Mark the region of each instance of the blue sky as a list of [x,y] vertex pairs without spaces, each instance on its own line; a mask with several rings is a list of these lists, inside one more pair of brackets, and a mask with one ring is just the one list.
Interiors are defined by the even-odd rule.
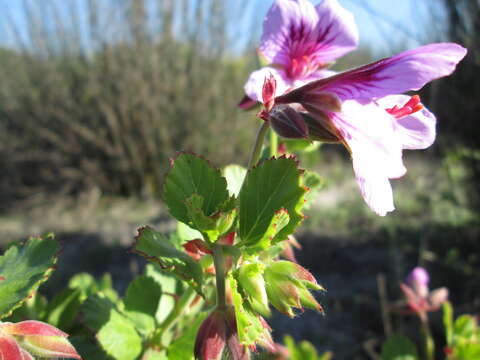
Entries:
[[[439,21],[433,22],[430,15],[434,13],[439,13],[441,9],[437,0],[338,0],[341,4],[353,13],[360,31],[361,44],[368,45],[380,54],[389,54],[400,47],[411,47],[434,40],[435,35],[441,33],[441,29],[437,28],[443,22]],[[22,33],[26,33],[27,25],[23,18],[22,4],[24,0],[0,0],[0,45],[9,46],[15,43],[11,32],[6,25],[9,16],[15,22]],[[250,6],[245,8],[253,16],[255,29],[258,38],[261,31],[261,20],[274,0],[250,0]],[[83,0],[61,0],[77,4],[81,4]],[[232,21],[235,27],[242,23],[233,17]],[[95,0],[100,4],[104,4],[110,0]],[[320,2],[312,0],[313,4]],[[44,2],[46,0],[33,0],[38,1]]]

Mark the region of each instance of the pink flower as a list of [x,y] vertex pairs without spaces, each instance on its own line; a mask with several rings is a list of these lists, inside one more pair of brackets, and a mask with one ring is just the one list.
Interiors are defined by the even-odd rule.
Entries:
[[444,287],[436,289],[430,292],[428,286],[429,280],[429,276],[426,270],[421,267],[415,267],[408,276],[405,283],[400,284],[401,289],[405,296],[410,310],[425,319],[427,312],[436,311],[439,309],[442,304],[448,300],[448,289]]
[[61,358],[67,358],[82,359],[76,351],[67,339],[69,335],[48,324],[37,321],[30,320],[17,323],[0,323],[0,359],[17,360],[33,360],[35,356],[52,359]]
[[326,78],[314,81],[275,98],[275,105],[294,104],[302,112],[308,112],[310,138],[319,140],[335,138],[344,144],[351,154],[356,179],[362,195],[369,207],[377,214],[383,216],[394,210],[392,190],[389,179],[402,177],[406,171],[402,159],[402,149],[423,149],[431,145],[435,138],[435,117],[421,103],[418,96],[410,97],[397,94],[413,90],[418,90],[430,81],[451,74],[460,60],[466,55],[466,49],[454,43],[437,43],[420,47]]
[[307,0],[276,0],[269,10],[265,18],[259,51],[271,66],[264,67],[252,73],[245,85],[246,96],[239,106],[245,109],[262,100],[261,87],[266,76],[270,74],[275,77],[277,84],[276,94],[281,95],[286,91],[304,84],[334,74],[324,68],[339,57],[356,48],[358,41],[358,31],[351,13],[340,6],[336,0],[323,0],[319,5],[314,6]]

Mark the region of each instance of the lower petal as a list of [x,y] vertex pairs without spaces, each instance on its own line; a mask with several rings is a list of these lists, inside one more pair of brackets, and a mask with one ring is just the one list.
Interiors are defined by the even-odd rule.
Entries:
[[[424,107],[423,109],[407,116],[394,120],[396,136],[398,137],[402,144],[403,149],[425,149],[432,145],[436,136],[436,118],[429,110]],[[385,109],[391,108],[395,106],[401,107],[408,101],[410,97],[406,95],[391,95],[378,100],[380,106]]]

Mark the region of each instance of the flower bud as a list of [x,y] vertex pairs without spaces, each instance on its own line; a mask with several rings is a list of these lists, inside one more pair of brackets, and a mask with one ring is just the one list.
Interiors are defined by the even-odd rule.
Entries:
[[308,128],[305,122],[301,113],[292,107],[287,105],[281,105],[273,108],[269,115],[269,120],[273,130],[280,136],[285,138],[292,139],[304,139],[308,137]]
[[301,113],[306,124],[308,128],[310,140],[320,141],[330,143],[335,143],[340,142],[340,138],[337,131],[326,114],[319,111],[314,115],[309,113],[303,112]]
[[82,359],[76,351],[67,339],[68,335],[60,330],[48,324],[42,322],[29,320],[17,323],[0,323],[0,358],[15,360],[28,360],[33,359],[33,356],[44,358],[67,358]]
[[428,285],[429,281],[429,277],[428,273],[424,268],[420,267],[415,267],[406,278],[406,283],[411,286],[418,295],[422,297],[426,297],[429,292]]
[[267,295],[265,287],[265,282],[263,277],[264,265],[259,263],[251,263],[249,264],[245,264],[240,267],[239,272],[238,280],[244,291],[253,310],[265,316],[270,316],[271,313],[269,308]]
[[238,338],[236,322],[233,308],[230,307],[226,310],[222,310],[216,309],[204,320],[199,329],[197,335],[194,348],[194,353],[195,359],[202,360],[221,360],[224,356],[229,359],[236,360],[249,360],[249,353],[245,346],[241,345]]
[[316,281],[311,273],[299,265],[291,262],[283,261],[276,261],[265,269],[264,275],[267,286],[266,288],[269,301],[280,311],[291,317],[295,316],[291,307],[295,307],[303,310],[303,306],[309,308],[323,312],[321,305],[315,299],[308,289],[319,290],[324,290]]
[[449,292],[447,288],[443,287],[434,290],[430,293],[429,298],[430,305],[432,310],[441,308],[439,307],[448,300]]
[[277,85],[275,77],[270,73],[268,77],[265,77],[265,78],[262,90],[262,98],[265,110],[268,112],[273,108],[276,90],[276,85]]

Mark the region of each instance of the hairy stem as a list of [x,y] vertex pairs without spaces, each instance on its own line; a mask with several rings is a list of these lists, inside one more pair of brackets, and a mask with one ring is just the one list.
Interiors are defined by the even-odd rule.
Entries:
[[266,133],[269,127],[269,123],[266,121],[264,121],[258,131],[257,134],[254,146],[252,151],[248,165],[248,169],[250,169],[258,162],[261,152]]
[[272,157],[277,156],[278,142],[278,136],[273,129],[270,129],[270,156]]
[[213,256],[215,269],[217,297],[217,308],[221,310],[226,310],[226,297],[225,274],[225,263],[222,246],[219,244],[215,244],[213,250]]
[[425,313],[425,316],[420,317],[422,333],[424,339],[425,353],[425,358],[428,360],[434,360],[435,356],[435,345],[434,340],[431,333],[429,325],[428,320]]

